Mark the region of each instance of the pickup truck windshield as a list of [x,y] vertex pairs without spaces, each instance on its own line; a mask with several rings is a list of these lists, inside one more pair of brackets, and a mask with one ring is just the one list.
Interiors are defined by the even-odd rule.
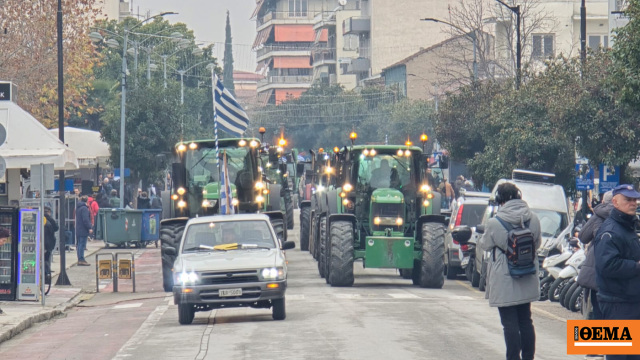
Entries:
[[[182,247],[182,252],[192,252],[201,251],[215,247],[219,249],[225,249],[219,245],[238,244],[237,249],[260,248],[266,248],[271,249],[277,247],[267,222],[262,220],[249,220],[247,221],[227,221],[193,224],[187,228],[186,233]],[[244,245],[253,245],[251,246],[242,246]]]

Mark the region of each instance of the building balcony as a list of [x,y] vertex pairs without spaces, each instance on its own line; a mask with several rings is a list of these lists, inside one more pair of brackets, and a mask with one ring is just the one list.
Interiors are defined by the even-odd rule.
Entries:
[[332,64],[336,64],[336,51],[331,49],[323,48],[315,49],[312,53],[313,66],[315,67],[320,66]]
[[371,67],[371,64],[370,59],[361,57],[359,58],[351,59],[351,63],[348,65],[346,74],[355,74],[364,73],[369,71]]
[[352,17],[347,19],[343,23],[343,35],[369,33],[371,30],[371,21],[370,17]]
[[314,27],[313,27],[316,31],[323,28],[335,27],[336,23],[335,12],[321,12],[317,14],[316,15],[314,19]]
[[309,88],[313,79],[313,75],[289,76],[280,76],[274,75],[272,76],[268,76],[264,79],[258,82],[258,92],[262,92],[271,89],[303,88]]
[[313,45],[312,43],[292,43],[290,44],[266,45],[256,51],[257,61],[262,61],[270,57],[277,56],[310,56]]
[[305,12],[273,11],[269,11],[264,16],[256,19],[257,25],[256,31],[259,31],[271,25],[280,24],[302,24],[311,25],[315,24],[315,14],[309,11]]

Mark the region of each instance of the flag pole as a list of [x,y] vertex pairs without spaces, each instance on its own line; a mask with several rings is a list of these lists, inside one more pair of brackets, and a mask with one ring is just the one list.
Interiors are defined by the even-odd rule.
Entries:
[[211,68],[212,80],[212,86],[213,104],[214,126],[215,139],[216,157],[216,162],[219,173],[219,177],[220,175],[219,152],[218,135],[218,125],[216,107],[216,102],[217,80],[217,76],[215,75],[213,67]]

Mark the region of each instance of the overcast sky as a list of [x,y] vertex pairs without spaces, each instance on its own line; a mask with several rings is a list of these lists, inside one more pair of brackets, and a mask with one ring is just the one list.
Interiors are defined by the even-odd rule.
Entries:
[[[130,0],[134,13],[146,14],[148,12],[152,15],[166,11],[173,11],[180,14],[165,17],[168,21],[185,23],[189,28],[193,30],[197,41],[219,43],[223,43],[225,39],[225,32],[226,10],[230,11],[231,30],[234,46],[234,69],[254,72],[256,67],[255,53],[250,50],[255,36],[255,22],[249,19],[256,5],[255,0]],[[220,44],[216,44],[214,54],[222,60],[224,48]]]

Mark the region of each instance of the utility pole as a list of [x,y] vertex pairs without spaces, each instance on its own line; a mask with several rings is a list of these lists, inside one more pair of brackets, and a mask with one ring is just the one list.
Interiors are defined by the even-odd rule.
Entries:
[[[66,272],[66,210],[67,202],[65,194],[66,193],[65,184],[65,170],[59,170],[59,215],[60,223],[59,232],[60,272],[55,285],[71,285],[71,284]],[[59,139],[64,145],[64,83],[63,60],[63,25],[62,0],[58,0],[57,19],[57,40],[58,80],[58,101]]]
[[580,37],[581,47],[581,61],[584,68],[586,60],[586,9],[585,0],[582,0],[580,11],[580,33],[581,39]]
[[522,56],[521,52],[522,48],[521,41],[521,34],[520,30],[521,26],[521,18],[520,5],[515,6],[511,6],[507,4],[501,0],[496,0],[496,1],[510,10],[516,15],[516,43],[517,41],[516,48],[516,90],[518,90],[520,86],[521,80],[521,60]]

